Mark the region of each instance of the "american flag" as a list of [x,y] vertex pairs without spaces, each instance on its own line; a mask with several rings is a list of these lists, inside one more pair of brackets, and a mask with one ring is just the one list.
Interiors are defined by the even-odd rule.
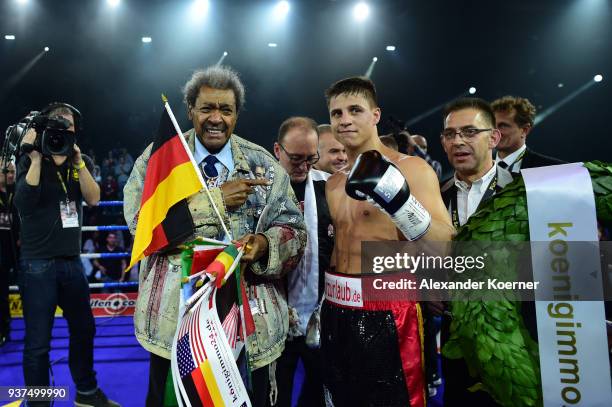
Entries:
[[190,310],[183,318],[179,331],[179,339],[177,345],[179,370],[182,377],[190,373],[206,359],[206,354],[202,342],[199,323],[201,303]]
[[185,335],[178,341],[177,346],[177,357],[179,370],[181,378],[183,378],[191,374],[192,371],[196,368],[194,362],[190,349],[189,335]]
[[239,313],[238,307],[234,303],[231,309],[222,324],[222,327],[230,346],[233,351],[236,347],[236,344]]

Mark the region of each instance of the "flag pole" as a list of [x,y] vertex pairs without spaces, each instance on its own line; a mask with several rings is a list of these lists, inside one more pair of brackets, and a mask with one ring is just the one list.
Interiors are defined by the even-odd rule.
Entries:
[[170,107],[166,96],[162,93],[162,100],[164,103],[165,108],[172,122],[182,144],[190,159],[190,160],[196,171],[198,178],[202,185],[217,216],[226,235],[230,241],[233,239],[231,234],[227,228],[223,219],[218,209],[213,200],[207,185],[203,178],[201,173],[191,151],[188,146],[182,132]]

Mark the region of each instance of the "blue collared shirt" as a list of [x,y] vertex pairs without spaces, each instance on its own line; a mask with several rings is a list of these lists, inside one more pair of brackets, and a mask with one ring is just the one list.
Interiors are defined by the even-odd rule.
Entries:
[[[221,173],[223,169],[223,167],[227,168],[229,174],[231,174],[234,168],[234,163],[231,148],[231,144],[228,138],[228,141],[221,150],[217,153],[213,155],[220,161],[215,164],[215,166],[218,172]],[[195,147],[194,158],[198,166],[210,153],[206,148],[200,141],[197,136],[195,139]]]

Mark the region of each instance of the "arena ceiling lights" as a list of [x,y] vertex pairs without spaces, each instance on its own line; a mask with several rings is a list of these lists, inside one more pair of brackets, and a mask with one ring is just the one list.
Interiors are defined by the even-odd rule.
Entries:
[[276,20],[281,20],[285,19],[288,14],[290,9],[290,5],[288,1],[279,1],[275,6],[273,10],[273,15]]
[[197,19],[197,18],[201,18],[205,16],[207,14],[209,7],[209,1],[207,0],[194,0],[191,7],[192,16]]
[[359,2],[354,6],[353,11],[353,15],[356,21],[361,22],[366,20],[369,15],[370,11],[370,9],[368,5],[364,2]]

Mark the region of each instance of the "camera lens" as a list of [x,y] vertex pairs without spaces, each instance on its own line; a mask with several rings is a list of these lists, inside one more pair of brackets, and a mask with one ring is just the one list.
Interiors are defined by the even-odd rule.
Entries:
[[49,150],[53,154],[58,154],[62,153],[65,149],[66,141],[63,133],[59,132],[48,131],[48,136],[46,139],[46,144]]
[[73,145],[75,142],[75,138],[74,133],[66,130],[60,130],[47,128],[43,133],[42,140],[42,155],[51,155],[70,156],[73,152]]

